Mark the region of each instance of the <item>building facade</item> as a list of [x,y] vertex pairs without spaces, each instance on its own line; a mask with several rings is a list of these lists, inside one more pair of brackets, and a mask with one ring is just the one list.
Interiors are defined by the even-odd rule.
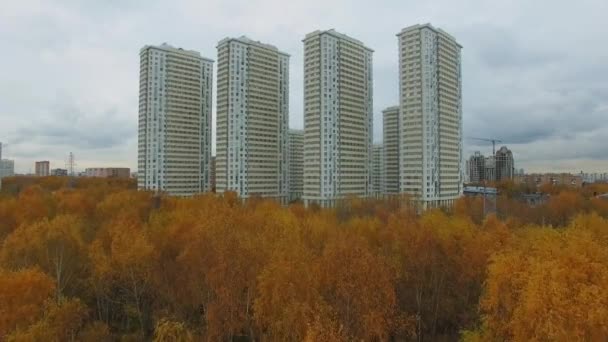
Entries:
[[306,205],[316,203],[322,206],[331,206],[341,199],[350,196],[369,197],[372,188],[371,179],[373,100],[372,59],[373,50],[365,46],[362,42],[332,30],[311,32],[304,39],[304,193],[303,198]]
[[469,157],[468,166],[469,182],[477,184],[482,182],[486,179],[485,174],[485,157],[478,151]]
[[68,170],[66,169],[56,168],[51,170],[51,175],[54,176],[68,176]]
[[384,153],[384,148],[383,144],[374,144],[372,154],[372,191],[371,196],[375,198],[383,198],[386,191],[386,184],[385,179],[386,175]]
[[50,176],[50,162],[48,161],[39,161],[35,162],[35,174],[37,177],[41,177]]
[[399,106],[392,106],[383,110],[383,137],[385,172],[385,189],[384,193],[387,195],[396,195],[400,193],[399,180],[399,151],[400,147],[399,138],[400,133],[399,116]]
[[513,155],[511,151],[506,146],[502,146],[495,154],[496,168],[496,181],[512,180],[515,172]]
[[496,180],[496,160],[494,156],[489,156],[484,159],[484,177],[483,181],[491,182],[495,182]]
[[201,56],[199,52],[175,48],[165,43],[159,46],[146,46],[140,50],[140,81],[139,104],[138,149],[138,188],[181,196],[189,196],[210,190],[211,126],[213,61]]
[[407,193],[420,202],[424,208],[451,205],[453,201],[462,195],[462,137],[461,62],[460,57],[461,45],[449,34],[428,24],[407,27],[397,34],[399,45],[400,125],[400,192]]
[[289,164],[289,177],[288,181],[289,187],[289,201],[301,200],[303,193],[303,175],[304,171],[303,166],[304,136],[304,130],[289,130],[289,144],[288,148]]
[[271,45],[260,43],[243,36],[239,38],[226,38],[218,43],[217,100],[216,183],[218,194],[234,190],[243,200],[252,196],[270,197],[285,202],[288,196],[288,158],[287,154],[289,109],[289,55]]
[[[130,172],[130,168],[114,168],[108,167],[106,168],[86,168],[84,173],[86,177],[90,177],[113,178],[126,178],[124,179],[130,178],[131,173]],[[67,169],[66,172],[67,175]]]
[[211,157],[210,172],[210,188],[212,192],[216,192],[216,157],[214,156]]

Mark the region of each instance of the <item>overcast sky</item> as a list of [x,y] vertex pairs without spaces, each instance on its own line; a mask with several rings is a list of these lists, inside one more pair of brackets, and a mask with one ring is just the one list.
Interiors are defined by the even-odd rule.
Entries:
[[[413,24],[430,22],[452,34],[462,44],[464,136],[500,138],[513,151],[517,166],[532,171],[608,171],[608,0],[441,1],[263,0],[194,0],[190,1],[70,0],[0,0],[0,141],[5,143],[4,156],[15,160],[18,173],[31,171],[35,160],[51,160],[51,168],[63,167],[69,151],[75,153],[79,169],[96,166],[126,166],[136,170],[139,51],[143,45],[167,42],[175,46],[200,51],[203,56],[216,59],[216,43],[223,38],[243,35],[274,45],[291,55],[290,104],[290,127],[303,128],[302,103],[302,38],[310,31],[333,28],[362,41],[374,50],[374,141],[382,142],[381,109],[397,104],[398,90],[397,39],[395,35],[402,28]],[[465,154],[478,150],[491,153],[491,145],[465,139]]]

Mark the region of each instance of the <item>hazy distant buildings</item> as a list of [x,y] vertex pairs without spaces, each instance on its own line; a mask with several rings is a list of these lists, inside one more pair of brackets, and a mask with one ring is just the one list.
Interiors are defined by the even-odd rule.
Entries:
[[589,183],[604,182],[608,182],[608,173],[585,173],[581,171],[579,175],[584,182]]
[[172,195],[187,196],[210,190],[209,167],[211,155],[211,114],[213,61],[201,56],[199,52],[175,48],[167,44],[156,46],[145,46],[140,52],[139,128],[138,133],[138,188],[155,191],[162,191]]
[[496,181],[512,180],[514,176],[514,161],[512,152],[505,146],[503,146],[495,153],[496,169]]
[[443,30],[435,28],[429,24],[406,27],[398,34],[399,44],[400,125],[400,191],[411,195],[426,207],[449,205],[462,194],[462,121],[460,44],[451,36]]
[[68,171],[67,169],[57,168],[51,170],[51,176],[68,176]]
[[239,38],[226,38],[218,43],[217,99],[217,115],[216,168],[217,192],[234,191],[242,198],[254,196],[270,197],[283,201],[287,200],[288,190],[288,175],[287,158],[289,106],[289,55],[280,51],[276,47],[255,41],[243,36]]
[[15,175],[15,173],[14,160],[4,159],[0,159],[0,178],[7,177],[11,177]]
[[372,154],[372,191],[371,195],[376,198],[382,198],[386,192],[386,186],[385,182],[386,172],[385,168],[384,147],[382,144],[374,144]]
[[50,176],[50,162],[48,161],[39,161],[35,162],[35,174],[37,177],[41,177]]
[[468,168],[469,182],[471,183],[496,182],[513,179],[515,175],[514,161],[512,152],[505,146],[503,146],[496,152],[494,156],[484,157],[480,152],[476,152],[468,159]]
[[12,176],[14,173],[14,163],[8,163],[13,161],[2,159],[2,144],[0,141],[0,189],[1,187],[1,178],[4,177]]
[[399,165],[399,150],[400,146],[399,139],[400,134],[399,115],[399,106],[392,106],[383,110],[383,141],[384,163],[385,175],[384,179],[385,185],[384,193],[387,195],[394,195],[398,194],[400,190],[399,183],[399,176],[400,172]]
[[527,174],[523,176],[519,176],[514,178],[515,184],[525,184],[532,187],[536,187],[546,185],[562,186],[566,186],[576,188],[582,187],[584,179],[579,175],[575,175],[568,173],[544,173],[542,174]]
[[359,41],[334,30],[309,32],[304,39],[304,193],[303,197],[305,204],[317,203],[323,206],[330,206],[335,204],[337,200],[350,196],[368,197],[372,188],[371,177],[373,84],[372,73],[372,50]]
[[87,177],[113,178],[126,178],[124,179],[130,178],[131,174],[130,172],[130,168],[123,168],[106,167],[102,168],[86,168],[84,174]]
[[304,134],[303,130],[289,130],[289,145],[288,149],[289,161],[289,177],[288,181],[289,185],[289,201],[292,201],[301,199],[303,194],[303,176],[304,172],[303,165],[304,141]]

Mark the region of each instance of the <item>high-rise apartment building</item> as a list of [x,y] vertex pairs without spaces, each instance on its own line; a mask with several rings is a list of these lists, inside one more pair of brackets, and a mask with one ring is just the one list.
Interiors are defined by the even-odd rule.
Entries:
[[386,192],[385,176],[386,176],[384,153],[384,146],[381,144],[373,144],[372,157],[372,197],[377,198],[382,198]]
[[512,180],[515,172],[513,155],[511,150],[509,150],[506,146],[502,146],[495,154],[496,168],[496,181]]
[[239,38],[226,38],[218,43],[217,99],[216,184],[218,193],[235,190],[241,198],[256,196],[275,198],[283,202],[287,200],[288,192],[288,158],[287,154],[289,109],[289,55],[271,45],[260,43],[243,36]]
[[165,192],[171,195],[188,196],[210,190],[209,169],[211,154],[211,114],[213,61],[201,56],[199,52],[175,48],[167,44],[156,46],[146,46],[140,50],[140,79],[138,145],[138,188],[160,192]]
[[397,34],[399,45],[400,124],[400,191],[409,194],[425,208],[449,205],[462,194],[462,122],[460,45],[447,33],[428,24],[407,27]]
[[479,183],[483,182],[486,178],[485,177],[485,157],[478,151],[469,157],[468,166],[469,182],[474,183]]
[[289,164],[289,177],[288,181],[289,187],[289,201],[292,201],[301,199],[303,194],[303,160],[304,138],[304,134],[303,130],[289,130],[289,144],[288,148]]
[[214,156],[211,157],[210,170],[210,191],[216,192],[216,157]]
[[327,31],[316,31],[306,35],[304,42],[304,193],[303,197],[305,204],[317,203],[323,206],[330,206],[335,204],[337,200],[350,196],[368,197],[371,190],[372,121],[373,113],[372,50],[359,41],[334,30]]
[[399,180],[399,150],[400,146],[399,139],[400,132],[399,117],[399,106],[392,106],[383,110],[383,133],[384,145],[385,191],[385,195],[396,195],[400,193]]
[[50,176],[50,162],[48,161],[36,161],[35,164],[35,174],[37,177],[41,177]]

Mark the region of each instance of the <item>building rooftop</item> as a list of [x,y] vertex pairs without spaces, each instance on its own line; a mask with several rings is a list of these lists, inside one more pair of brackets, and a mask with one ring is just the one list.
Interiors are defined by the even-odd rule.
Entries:
[[410,31],[418,29],[427,28],[445,36],[451,40],[455,43],[462,49],[462,45],[459,44],[453,36],[440,28],[435,28],[432,24],[428,23],[424,23],[426,24],[418,24],[409,26],[402,29],[397,35],[398,36],[399,36]]
[[396,106],[391,106],[387,107],[382,110],[384,113],[384,111],[399,110],[400,108],[400,106],[398,105],[394,105]]
[[140,50],[140,54],[141,53],[150,48],[176,53],[182,54],[187,56],[194,57],[207,61],[214,62],[212,59],[201,56],[200,52],[193,50],[186,50],[182,48],[177,48],[165,42],[160,45],[146,45]]
[[337,32],[334,28],[327,30],[316,30],[310,33],[306,34],[306,35],[303,41],[322,34],[327,34],[335,36],[335,37],[349,41],[358,45],[360,45],[370,52],[373,52],[374,50],[368,47],[361,41],[352,37],[348,36],[348,35]]
[[276,46],[269,44],[263,43],[259,41],[256,41],[244,35],[241,36],[237,38],[235,38],[228,37],[219,41],[217,47],[218,47],[231,41],[237,41],[245,44],[252,45],[267,49],[289,57],[290,55],[287,53],[280,51]]
[[464,186],[463,191],[463,192],[467,193],[478,194],[484,194],[482,193],[489,194],[497,194],[497,189],[492,187],[471,186]]

